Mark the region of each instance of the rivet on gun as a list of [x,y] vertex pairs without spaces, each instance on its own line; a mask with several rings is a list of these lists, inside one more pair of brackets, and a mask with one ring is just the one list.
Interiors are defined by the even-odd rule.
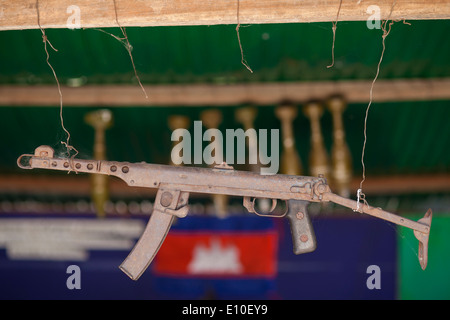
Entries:
[[319,186],[318,184],[317,190],[321,193],[325,192],[326,190],[326,186],[322,184],[320,184]]
[[170,205],[173,199],[173,197],[171,193],[169,192],[163,192],[161,196],[160,202],[162,206],[167,207]]
[[297,219],[301,220],[302,219],[304,218],[304,214],[302,212],[298,212],[296,215]]
[[128,166],[124,166],[123,168],[122,166],[122,172],[124,173],[128,173],[129,171],[129,167]]
[[80,163],[76,163],[75,167],[77,168],[75,169],[80,169],[81,168],[81,164]]
[[64,162],[63,166],[66,168],[70,167],[69,166],[69,162]]
[[54,161],[50,164],[54,167],[58,166],[57,165],[57,162],[55,161]]
[[117,167],[114,165],[110,167],[110,171],[115,172],[117,171]]
[[89,163],[87,166],[88,171],[89,170],[92,170],[93,168],[93,164]]
[[305,234],[304,234],[300,236],[300,240],[303,242],[307,242],[308,240],[308,236]]

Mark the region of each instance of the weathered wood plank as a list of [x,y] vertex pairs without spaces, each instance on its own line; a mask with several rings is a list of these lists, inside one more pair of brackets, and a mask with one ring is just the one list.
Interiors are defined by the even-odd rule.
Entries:
[[[349,103],[367,103],[369,99],[369,93],[372,80],[352,80],[350,81],[270,83],[239,84],[227,85],[192,84],[182,85],[153,85],[144,87],[148,95],[147,100],[138,85],[89,85],[78,87],[62,87],[63,102],[64,106],[102,106],[111,107],[134,106],[150,107],[155,106],[233,106],[245,103],[251,103],[262,106],[267,105],[275,105],[283,101],[291,101],[297,103],[302,103],[312,99],[324,99],[331,95],[341,94]],[[450,77],[441,79],[414,79],[380,80],[375,83],[373,94],[374,102],[423,101],[442,100],[450,100]],[[36,86],[0,86],[0,106],[59,106],[60,101],[56,85],[40,85]]]
[[[0,30],[38,29],[36,4],[39,4],[40,25],[44,28],[72,28],[79,22],[81,28],[93,28],[116,27],[118,20],[121,26],[165,26],[237,24],[238,3],[240,23],[250,24],[277,23],[318,22],[335,21],[339,5],[339,0],[202,0],[51,0],[0,0]],[[379,7],[380,19],[405,19],[409,20],[426,19],[450,19],[450,0],[382,0],[369,2],[362,0],[343,1],[339,15],[339,21],[365,21],[375,12],[367,9],[374,5]],[[391,8],[395,1],[395,5],[391,14]]]

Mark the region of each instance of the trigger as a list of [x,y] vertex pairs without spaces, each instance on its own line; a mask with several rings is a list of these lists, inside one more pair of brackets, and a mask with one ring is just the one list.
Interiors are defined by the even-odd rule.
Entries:
[[250,200],[252,199],[249,197],[243,197],[243,206],[247,209],[249,213],[256,213],[254,207],[254,202]]
[[270,213],[272,213],[276,207],[277,203],[277,199],[272,199],[272,206],[270,210]]

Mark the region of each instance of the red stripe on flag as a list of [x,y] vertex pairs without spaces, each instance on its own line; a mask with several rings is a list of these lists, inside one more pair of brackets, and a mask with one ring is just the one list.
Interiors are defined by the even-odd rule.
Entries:
[[155,259],[154,266],[154,271],[160,274],[186,276],[259,276],[270,277],[276,275],[277,247],[278,238],[276,232],[248,232],[244,233],[220,232],[199,232],[191,233],[178,231],[169,233]]

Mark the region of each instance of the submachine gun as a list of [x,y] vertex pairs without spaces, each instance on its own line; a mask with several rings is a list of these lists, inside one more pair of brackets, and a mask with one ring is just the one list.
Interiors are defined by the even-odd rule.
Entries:
[[[25,169],[35,168],[109,175],[118,177],[130,186],[152,188],[158,188],[150,219],[142,235],[128,256],[120,266],[121,270],[134,280],[138,279],[153,260],[167,235],[175,217],[184,218],[189,212],[188,199],[190,193],[220,194],[243,197],[243,205],[249,212],[262,215],[255,207],[255,200],[259,198],[272,199],[272,211],[280,199],[286,202],[285,212],[278,216],[286,216],[289,221],[292,235],[294,253],[299,254],[314,251],[316,247],[316,241],[311,223],[307,213],[308,202],[330,202],[412,229],[419,242],[418,257],[422,269],[426,269],[428,258],[428,242],[432,218],[432,210],[428,210],[422,219],[415,221],[340,196],[332,193],[325,178],[277,174],[273,175],[262,175],[256,172],[238,171],[224,163],[213,168],[187,167],[142,163],[134,163],[98,160],[91,160],[54,157],[54,150],[48,146],[41,146],[35,149],[35,153],[21,155],[17,161],[19,167]],[[293,210],[289,210],[288,205],[291,199],[300,204]]]

